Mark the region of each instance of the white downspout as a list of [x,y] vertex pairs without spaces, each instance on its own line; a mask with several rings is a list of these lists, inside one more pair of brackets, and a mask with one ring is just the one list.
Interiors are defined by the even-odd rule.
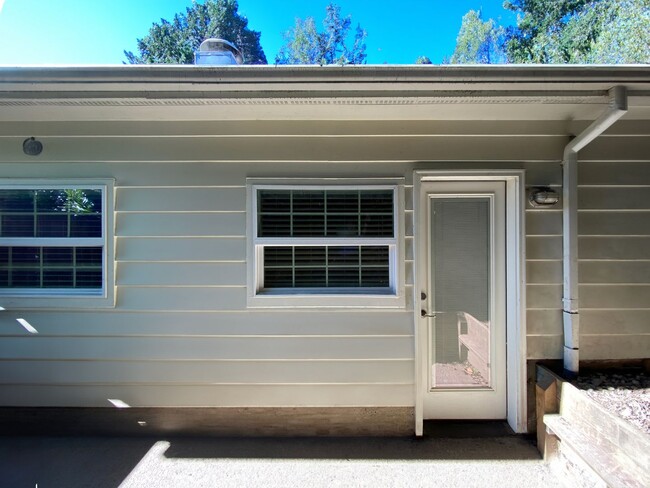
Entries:
[[564,277],[563,282],[564,373],[570,378],[577,376],[579,369],[579,318],[578,265],[578,176],[577,166],[578,158],[578,152],[599,136],[627,112],[627,95],[625,86],[616,86],[609,90],[610,101],[607,109],[588,127],[571,141],[565,148],[563,156],[563,270]]

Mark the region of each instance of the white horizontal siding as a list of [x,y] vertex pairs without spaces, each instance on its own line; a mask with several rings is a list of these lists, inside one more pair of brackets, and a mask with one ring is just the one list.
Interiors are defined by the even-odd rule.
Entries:
[[[580,352],[582,360],[647,358],[650,350],[650,199],[650,167],[648,137],[604,137],[592,152],[585,152],[579,165],[579,213],[578,222],[580,251],[579,255],[581,324]],[[596,162],[604,158],[596,154],[597,148],[603,148],[605,156],[615,152],[619,161]]]
[[0,338],[27,333],[16,321],[15,316],[23,317],[38,330],[40,334],[51,336],[83,336],[170,335],[201,336],[257,336],[261,335],[294,336],[382,336],[403,336],[412,334],[412,312],[384,310],[373,312],[357,309],[333,311],[320,309],[316,315],[312,310],[224,311],[200,312],[172,312],[160,311],[134,312],[117,309],[112,311],[73,311],[64,313],[45,311],[10,311],[0,314]]
[[82,407],[113,407],[107,399],[118,399],[133,407],[235,407],[248,406],[271,407],[312,406],[409,406],[413,404],[414,389],[412,384],[369,384],[348,382],[340,384],[284,384],[208,385],[99,385],[95,386],[73,385],[7,385],[2,387],[3,393],[2,406]]
[[69,359],[106,360],[110,359],[129,360],[147,359],[152,360],[217,360],[256,359],[260,360],[359,359],[391,360],[413,358],[413,336],[381,337],[362,337],[294,336],[290,337],[272,336],[233,337],[187,336],[128,336],[120,337],[74,336],[64,337],[39,335],[19,336],[4,339],[0,345],[0,357],[4,359]]
[[123,237],[182,237],[186,236],[215,237],[244,236],[246,218],[244,212],[194,213],[174,213],[167,212],[163,213],[116,213],[116,233]]
[[52,361],[13,361],[10,368],[0,360],[0,383],[13,384],[85,384],[192,384],[217,385],[254,383],[258,384],[317,383],[346,383],[352,381],[356,383],[408,383],[413,372],[413,361],[409,359],[389,361],[382,360],[320,360],[270,361],[258,360],[212,361],[192,360],[156,361],[76,361],[72,360]]
[[[349,138],[345,126],[337,126],[344,137],[309,137],[315,129],[331,135],[337,124],[310,125],[287,121],[263,126],[248,122],[222,124],[207,122],[141,124],[113,122],[71,125],[68,129],[86,137],[70,137],[54,123],[42,127],[60,136],[48,143],[48,159],[19,165],[13,146],[24,136],[0,140],[0,160],[4,177],[67,178],[113,177],[116,181],[116,281],[118,289],[116,309],[104,311],[8,311],[0,315],[0,405],[110,406],[106,399],[115,397],[135,406],[168,406],[413,405],[413,395],[413,250],[412,173],[414,169],[526,169],[526,187],[551,185],[560,192],[562,181],[559,159],[567,139],[556,123],[517,122],[506,125],[495,123],[349,123]],[[405,237],[407,309],[401,310],[245,310],[246,177],[274,177],[281,184],[288,178],[405,178]],[[648,319],[645,267],[617,266],[615,260],[650,259],[647,164],[636,161],[646,142],[628,150],[628,162],[615,154],[621,144],[616,140],[580,167],[580,248],[583,298],[588,306],[582,314],[585,358],[617,353],[628,336],[638,341],[622,355],[636,354],[647,342],[644,327]],[[562,350],[561,299],[562,217],[559,208],[526,210],[528,358],[560,358]],[[34,325],[40,333],[30,337],[14,320],[20,315]],[[279,134],[289,130],[304,134],[299,137],[267,137],[269,130]],[[246,130],[258,131],[259,138],[228,137]],[[396,133],[390,137],[362,137],[373,130]],[[590,308],[590,304],[607,302],[614,308]],[[148,137],[119,137],[144,132]],[[165,137],[161,135],[195,135],[202,137]],[[450,131],[461,137],[441,137]],[[524,135],[539,130],[533,138]]]

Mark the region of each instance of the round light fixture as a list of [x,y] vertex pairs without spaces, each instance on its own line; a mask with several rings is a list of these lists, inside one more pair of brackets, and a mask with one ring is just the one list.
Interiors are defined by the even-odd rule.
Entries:
[[43,148],[43,144],[39,141],[34,138],[36,137],[31,137],[26,139],[23,143],[23,151],[26,155],[33,156],[37,156],[42,153]]

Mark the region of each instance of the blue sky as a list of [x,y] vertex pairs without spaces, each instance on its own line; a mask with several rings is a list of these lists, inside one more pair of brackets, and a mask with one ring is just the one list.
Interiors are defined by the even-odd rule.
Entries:
[[[192,0],[0,0],[0,64],[121,64],[124,60],[123,50],[136,51],[136,39],[144,36],[152,24],[162,18],[170,19],[191,4]],[[469,9],[482,9],[484,19],[493,17],[505,25],[516,23],[515,15],[502,8],[502,0],[374,0],[337,0],[344,15],[350,14],[368,33],[367,44],[368,64],[412,64],[419,55],[426,55],[435,63],[440,63],[445,56],[451,56],[462,17]],[[293,27],[296,17],[314,16],[320,24],[329,0],[239,0],[239,11],[249,19],[249,28],[262,32],[261,42],[268,59],[271,63],[283,42],[282,33]]]

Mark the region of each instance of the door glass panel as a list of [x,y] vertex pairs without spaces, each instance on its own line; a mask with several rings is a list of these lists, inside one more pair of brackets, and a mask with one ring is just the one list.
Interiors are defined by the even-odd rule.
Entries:
[[490,386],[491,259],[490,238],[491,233],[490,212],[490,198],[482,196],[457,198],[430,198],[431,286],[431,316],[429,320],[430,356],[430,388],[489,388]]

